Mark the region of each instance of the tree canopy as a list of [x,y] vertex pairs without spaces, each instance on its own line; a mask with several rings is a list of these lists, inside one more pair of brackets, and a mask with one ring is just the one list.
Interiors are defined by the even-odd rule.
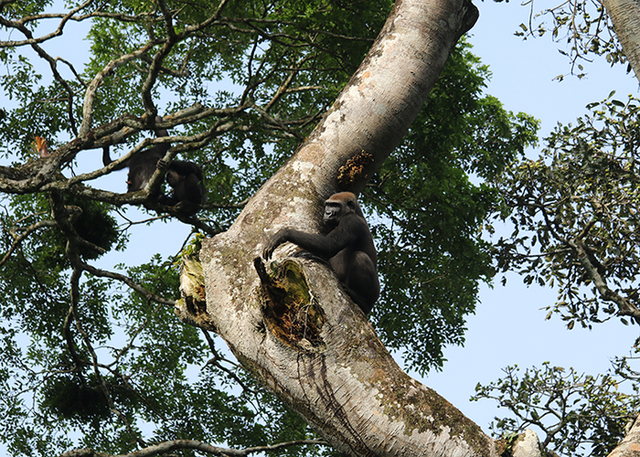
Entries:
[[[391,1],[164,1],[72,2],[0,0],[3,107],[0,111],[1,203],[0,304],[0,440],[11,455],[83,455],[143,453],[186,455],[273,452],[300,455],[333,455],[346,448],[354,455],[367,455],[368,448],[327,446],[331,431],[310,420],[276,376],[267,381],[255,362],[217,336],[216,320],[189,318],[210,309],[182,312],[185,275],[179,275],[181,261],[203,277],[193,260],[200,249],[213,259],[211,237],[263,217],[250,203],[270,179],[280,179],[292,202],[303,200],[303,183],[285,180],[276,173],[319,135],[317,128],[347,105],[340,91],[375,84],[354,72],[389,49],[376,48],[394,27],[384,20],[396,13]],[[421,374],[443,368],[445,346],[464,343],[465,318],[475,311],[480,283],[490,283],[497,272],[519,271],[526,282],[555,287],[560,295],[548,314],[588,328],[615,317],[628,326],[638,323],[638,99],[615,96],[593,103],[575,125],[560,125],[544,142],[538,159],[522,154],[537,141],[538,122],[527,114],[509,112],[485,90],[489,72],[463,36],[449,56],[425,103],[400,144],[376,167],[375,151],[351,151],[350,168],[327,165],[338,184],[357,191],[377,246],[382,295],[368,318],[383,344],[370,336],[365,318],[351,314],[336,328],[334,303],[326,302],[326,332],[364,339],[343,341],[355,360],[352,377],[385,400],[372,415],[403,421],[402,435],[412,437],[451,430],[451,456],[470,445],[473,455],[509,455],[526,426],[538,427],[544,453],[605,456],[634,436],[638,399],[633,356],[616,359],[611,373],[587,375],[563,367],[505,368],[505,378],[477,388],[476,399],[492,398],[512,413],[494,422],[495,449],[483,448],[484,437],[465,417],[430,390],[385,369],[380,356],[385,347],[402,356],[406,367]],[[573,73],[583,77],[580,61],[594,54],[636,68],[634,30],[619,16],[625,0],[606,0],[602,5],[574,0],[545,11],[553,19],[549,27],[534,17],[521,28],[523,36],[566,33]],[[186,159],[202,167],[208,198],[196,216],[157,202],[153,195],[169,191],[161,165],[143,189],[125,194],[123,160],[162,144],[169,145],[164,160]],[[468,3],[449,2],[451,24],[436,20],[431,42],[455,40],[476,20]],[[163,233],[158,246],[176,237],[176,227],[189,227],[173,255],[141,258],[131,233]],[[317,365],[344,368],[344,360],[328,366],[324,355],[298,348],[299,360],[282,368],[308,375]],[[327,415],[345,414],[337,398],[352,393],[347,382],[333,391],[328,381],[316,389],[331,400]],[[510,221],[514,231],[493,244],[482,233],[492,231],[496,218]],[[325,284],[314,268],[302,263],[304,282]],[[127,263],[113,264],[115,251],[126,252]],[[116,160],[110,165],[100,162],[105,147]],[[62,39],[88,43],[86,54]],[[230,255],[224,259],[233,269],[238,258]],[[366,435],[346,418],[355,435]],[[312,292],[310,306],[322,307]],[[254,333],[268,333],[258,322]],[[400,91],[406,80],[391,84]]]
[[[177,218],[193,227],[191,241],[226,230],[247,201],[311,131],[361,61],[390,11],[391,2],[170,2],[83,2],[61,9],[57,2],[3,2],[0,23],[12,39],[0,42],[5,73],[0,84],[9,103],[3,110],[0,131],[4,139],[0,183],[3,193],[2,322],[2,441],[14,455],[51,455],[82,446],[117,454],[158,442],[183,439],[245,447],[316,438],[310,427],[242,371],[213,334],[182,323],[171,308],[179,295],[176,262],[180,257],[139,259],[128,242],[130,231]],[[488,244],[479,235],[486,217],[499,206],[499,194],[492,182],[535,138],[537,122],[527,115],[505,112],[498,100],[482,92],[489,73],[463,39],[452,54],[429,99],[404,141],[360,195],[378,246],[383,294],[371,318],[386,346],[405,354],[408,366],[422,372],[442,366],[444,345],[464,343],[465,316],[474,311],[480,281],[490,281],[494,272]],[[101,147],[109,146],[116,158],[160,142],[152,134],[154,115],[161,114],[172,145],[168,158],[178,155],[203,166],[208,200],[196,219],[149,204],[152,188],[162,186],[160,175],[143,191],[125,194],[123,185],[105,188],[97,178],[120,171],[98,165]],[[73,48],[58,49],[49,45],[78,22],[91,47],[86,61],[78,63]],[[109,251],[126,249],[131,253],[126,265],[109,265]],[[48,156],[36,138],[46,141]],[[331,452],[311,448],[306,453]]]
[[[576,324],[587,329],[615,318],[623,325],[637,325],[638,302],[637,279],[638,272],[637,249],[638,222],[637,171],[637,99],[632,96],[624,102],[617,99],[613,92],[606,101],[590,103],[588,114],[578,119],[575,125],[559,125],[544,142],[545,146],[538,157],[517,162],[501,178],[501,192],[509,208],[508,217],[513,232],[497,241],[496,250],[499,270],[520,272],[525,283],[554,287],[558,292],[557,302],[546,304],[547,320],[557,315],[571,330]],[[475,399],[492,398],[513,415],[495,420],[493,425],[501,435],[518,433],[533,424],[544,432],[543,446],[562,455],[582,455],[605,456],[614,450],[635,420],[639,401],[637,379],[633,368],[637,349],[633,347],[631,357],[618,356],[609,373],[581,374],[569,367],[546,366],[527,368],[522,376],[517,366],[505,367],[505,377],[487,385],[478,385]]]

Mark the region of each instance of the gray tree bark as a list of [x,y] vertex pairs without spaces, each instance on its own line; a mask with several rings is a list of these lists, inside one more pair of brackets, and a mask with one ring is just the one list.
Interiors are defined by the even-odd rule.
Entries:
[[612,20],[614,30],[623,48],[625,54],[630,64],[634,71],[636,78],[640,80],[640,3],[636,0],[603,0],[603,3]]
[[613,452],[609,454],[609,457],[636,457],[640,456],[640,421],[637,417],[625,438],[616,448]]
[[259,257],[268,237],[284,225],[317,232],[324,199],[338,190],[358,191],[401,140],[423,104],[457,40],[477,21],[477,9],[467,0],[399,0],[363,64],[316,129],[289,160],[250,201],[230,230],[205,242],[201,253],[206,289],[206,316],[185,308],[178,311],[183,317],[191,312],[192,321],[216,329],[246,369],[308,421],[329,443],[346,454],[357,456],[499,456],[500,447],[477,426],[435,392],[411,378],[398,367],[359,308],[351,302],[328,267],[311,259],[285,258],[294,250],[288,243],[274,252],[280,277],[262,282],[257,271],[263,268],[263,279],[267,274]]
[[[327,266],[312,260],[286,257],[295,249],[287,244],[275,251],[276,264],[264,267],[259,256],[269,236],[285,225],[308,231],[319,231],[322,202],[334,192],[344,190],[359,191],[400,141],[420,109],[459,37],[476,23],[477,9],[467,0],[400,0],[362,65],[317,128],[289,160],[250,201],[230,230],[205,242],[201,253],[206,289],[206,307],[195,315],[188,309],[180,309],[181,315],[218,332],[245,368],[308,421],[335,449],[352,456],[499,456],[505,451],[504,446],[488,437],[481,429],[434,391],[406,375],[391,358],[360,309],[350,301]],[[623,18],[614,20],[617,32],[638,76],[636,52],[637,4],[624,0],[604,1],[613,17],[617,8]],[[540,457],[537,435],[528,430],[507,452],[520,457]],[[635,449],[637,441],[621,445],[620,451]],[[625,44],[621,31],[627,29],[631,44]],[[276,271],[276,279],[265,279],[270,268]]]

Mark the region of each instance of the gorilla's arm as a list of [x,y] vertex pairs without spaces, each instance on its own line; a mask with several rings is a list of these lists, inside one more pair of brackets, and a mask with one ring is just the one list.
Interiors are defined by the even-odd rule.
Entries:
[[348,246],[355,244],[366,228],[366,222],[354,214],[349,214],[341,219],[340,223],[329,234],[325,235],[308,233],[290,228],[284,228],[280,230],[274,235],[270,239],[263,251],[263,256],[266,260],[270,259],[275,249],[286,242],[290,242],[313,254],[329,259]]

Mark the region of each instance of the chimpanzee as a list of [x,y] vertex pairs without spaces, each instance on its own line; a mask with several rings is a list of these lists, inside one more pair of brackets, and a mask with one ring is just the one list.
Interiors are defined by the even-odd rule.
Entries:
[[[202,170],[197,164],[185,161],[172,161],[166,164],[162,159],[171,147],[170,143],[161,143],[144,150],[133,156],[119,165],[116,169],[129,168],[127,183],[127,192],[134,192],[144,188],[157,168],[168,170],[166,180],[173,190],[172,196],[166,196],[159,192],[151,196],[150,200],[155,200],[164,205],[173,206],[179,211],[188,215],[193,215],[199,210],[200,206],[206,199],[206,188],[204,187]],[[103,151],[103,164],[107,167],[112,161],[109,154],[109,146],[104,146]],[[169,135],[166,129],[160,129],[156,131],[157,137],[164,137]],[[155,122],[161,122],[163,117],[157,116]]]
[[271,237],[263,251],[263,256],[267,261],[277,247],[286,242],[290,242],[313,254],[328,259],[331,266],[353,301],[358,304],[365,314],[369,313],[379,296],[380,288],[377,272],[377,256],[372,237],[361,209],[354,194],[350,192],[343,192],[332,195],[325,203],[323,222],[331,231],[326,235],[308,233],[290,228],[283,228]]
[[[144,188],[157,168],[158,161],[163,158],[166,153],[171,147],[170,143],[161,143],[144,150],[121,163],[116,169],[117,170],[128,167],[129,171],[127,179],[127,191],[132,192],[140,190]],[[109,145],[103,148],[103,163],[105,167],[112,162],[109,152]],[[169,134],[166,129],[160,129],[156,131],[157,137],[165,137]],[[157,116],[155,122],[161,122],[163,117]]]
[[[196,163],[185,161],[177,161],[175,160],[169,163],[166,178],[167,183],[172,187],[173,191],[171,196],[160,196],[159,203],[174,207],[181,212],[188,215],[193,215],[200,209],[200,205],[206,201],[206,189],[203,183],[203,174],[201,169]],[[160,167],[164,166],[161,160]]]

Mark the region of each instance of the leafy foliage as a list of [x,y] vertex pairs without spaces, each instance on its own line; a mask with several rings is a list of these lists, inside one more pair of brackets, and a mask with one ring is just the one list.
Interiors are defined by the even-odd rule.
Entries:
[[[221,341],[176,319],[172,300],[179,296],[175,259],[156,256],[146,263],[111,266],[104,252],[137,247],[128,244],[130,231],[172,221],[169,216],[143,207],[151,189],[129,195],[110,190],[109,171],[97,163],[101,146],[110,146],[114,157],[142,150],[152,141],[155,115],[162,114],[171,134],[171,154],[202,164],[209,198],[198,218],[182,218],[198,236],[225,231],[248,199],[308,135],[359,64],[392,7],[388,0],[360,2],[287,0],[274,2],[130,1],[74,3],[73,20],[56,24],[65,28],[80,23],[91,47],[87,56],[71,45],[74,53],[57,59],[47,52],[48,39],[39,28],[63,17],[49,14],[51,1],[12,2],[2,6],[3,29],[13,33],[16,41],[0,43],[4,73],[0,85],[9,101],[0,125],[3,142],[0,156],[14,164],[0,167],[2,193],[0,287],[5,299],[0,307],[0,415],[0,437],[13,455],[51,455],[78,446],[117,454],[167,440],[184,439],[242,447],[316,438],[309,426],[256,384],[219,347]],[[498,207],[499,196],[490,182],[534,139],[537,123],[527,116],[507,113],[496,99],[481,93],[489,73],[464,43],[455,51],[430,100],[406,140],[367,189],[362,199],[378,243],[384,292],[372,318],[386,344],[408,355],[408,364],[422,372],[443,365],[442,347],[463,342],[464,317],[475,309],[478,283],[493,277],[488,247],[479,237],[486,216]],[[35,134],[47,140],[52,156],[34,158],[31,146]],[[333,454],[331,449],[294,447],[279,451],[294,455]]]
[[626,433],[626,429],[635,418],[640,399],[634,384],[634,395],[623,394],[619,389],[619,379],[609,374],[594,377],[577,373],[572,369],[568,370],[545,363],[541,368],[527,369],[521,376],[518,366],[504,368],[505,377],[486,386],[478,385],[473,400],[494,399],[500,406],[509,410],[514,417],[496,418],[492,425],[494,432],[500,436],[520,433],[532,425],[545,433],[542,443],[543,448],[568,456],[606,456],[615,448]]
[[502,270],[519,269],[526,283],[548,284],[559,288],[558,302],[549,310],[560,315],[570,328],[577,322],[586,327],[618,315],[627,324],[627,317],[638,318],[639,234],[638,152],[639,126],[637,119],[638,100],[632,98],[626,103],[610,98],[599,104],[590,105],[591,114],[579,119],[576,126],[559,126],[546,141],[547,145],[538,160],[527,160],[512,169],[501,184],[507,203],[514,210],[509,217],[515,229],[510,237],[500,241]]
[[[536,1],[528,0],[522,3],[530,8],[530,19],[528,24],[520,23],[520,30],[515,34],[526,38],[531,36],[540,37],[550,33],[553,40],[559,42],[566,41],[567,49],[559,49],[560,53],[567,56],[571,62],[571,73],[580,78],[586,76],[582,62],[590,61],[591,55],[604,56],[611,65],[626,62],[623,50],[613,30],[612,23],[603,3],[584,0],[570,0],[536,13]],[[565,75],[558,75],[557,80],[563,80]],[[544,22],[543,17],[550,18],[550,23]]]
[[486,218],[500,207],[500,195],[491,183],[529,145],[536,141],[537,121],[527,115],[507,113],[498,100],[481,92],[490,73],[469,51],[469,46],[462,41],[451,56],[428,100],[403,143],[391,156],[365,192],[382,221],[372,227],[379,249],[379,269],[384,279],[382,296],[372,313],[387,347],[400,349],[412,367],[423,373],[431,367],[441,367],[443,362],[442,349],[449,344],[463,343],[465,315],[474,312],[480,281],[490,281],[494,274],[490,246],[480,237]]
[[[637,115],[640,105],[633,96],[623,103],[611,94],[606,100],[588,106],[590,113],[577,120],[576,125],[559,125],[545,141],[545,146],[537,160],[525,159],[510,167],[500,180],[500,188],[507,206],[502,214],[513,225],[513,233],[498,242],[498,268],[503,271],[518,270],[524,277],[524,283],[555,287],[559,290],[558,302],[548,307],[548,318],[557,313],[571,330],[577,323],[586,328],[617,316],[625,324],[638,323],[638,233],[638,143],[639,135]],[[630,366],[636,357],[621,357],[614,362],[615,374],[589,376],[546,364],[541,368],[529,369],[520,377],[518,367],[507,367],[504,378],[485,386],[478,385],[475,399],[493,398],[515,416],[497,420],[492,428],[500,434],[518,433],[533,424],[545,433],[544,447],[564,455],[607,456],[624,436],[636,415],[639,401],[637,374]],[[624,392],[621,386],[623,380],[631,381]]]

